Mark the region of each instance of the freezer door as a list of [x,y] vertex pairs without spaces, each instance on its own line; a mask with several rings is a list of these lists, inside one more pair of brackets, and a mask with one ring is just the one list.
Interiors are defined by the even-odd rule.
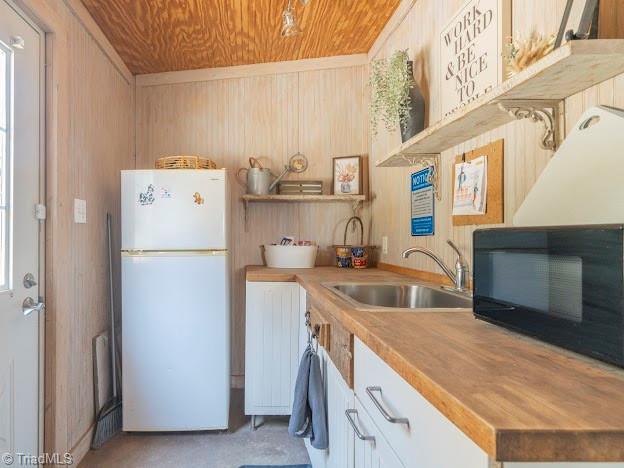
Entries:
[[122,171],[121,176],[122,198],[122,250],[187,250],[228,249],[228,207],[229,197],[226,170],[140,170],[138,171]]
[[122,349],[123,431],[175,431],[227,429],[228,423],[230,384],[230,341],[229,264],[227,255],[162,255],[122,256]]

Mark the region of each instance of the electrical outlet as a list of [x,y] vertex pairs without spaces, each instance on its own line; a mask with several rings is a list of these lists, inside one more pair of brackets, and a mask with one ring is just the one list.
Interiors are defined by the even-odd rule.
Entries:
[[74,199],[74,222],[78,224],[87,224],[87,211],[86,200]]
[[382,254],[386,255],[387,253],[388,255],[388,238],[387,236],[383,236],[382,239]]

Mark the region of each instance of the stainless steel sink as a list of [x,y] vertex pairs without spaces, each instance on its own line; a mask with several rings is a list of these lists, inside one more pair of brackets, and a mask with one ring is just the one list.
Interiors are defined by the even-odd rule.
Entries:
[[468,295],[447,291],[443,289],[416,284],[358,283],[329,283],[324,285],[340,297],[354,304],[356,308],[372,310],[389,310],[404,309],[408,310],[427,309],[472,309],[472,298]]

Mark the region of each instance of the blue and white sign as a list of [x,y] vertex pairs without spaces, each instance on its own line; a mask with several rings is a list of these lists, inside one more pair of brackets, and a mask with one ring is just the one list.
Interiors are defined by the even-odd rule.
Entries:
[[433,168],[432,167],[411,174],[411,236],[427,236],[434,235],[435,218],[434,217],[434,199],[435,201],[433,186],[430,180],[432,175]]

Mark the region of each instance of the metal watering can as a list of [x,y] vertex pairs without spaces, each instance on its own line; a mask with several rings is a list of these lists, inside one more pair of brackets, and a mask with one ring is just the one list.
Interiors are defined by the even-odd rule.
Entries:
[[[236,174],[237,179],[246,189],[246,194],[261,195],[265,195],[270,193],[272,189],[272,183],[275,178],[270,169],[264,168],[256,158],[251,157],[249,160],[250,168],[240,168]],[[245,179],[241,178],[244,171],[246,174]]]

